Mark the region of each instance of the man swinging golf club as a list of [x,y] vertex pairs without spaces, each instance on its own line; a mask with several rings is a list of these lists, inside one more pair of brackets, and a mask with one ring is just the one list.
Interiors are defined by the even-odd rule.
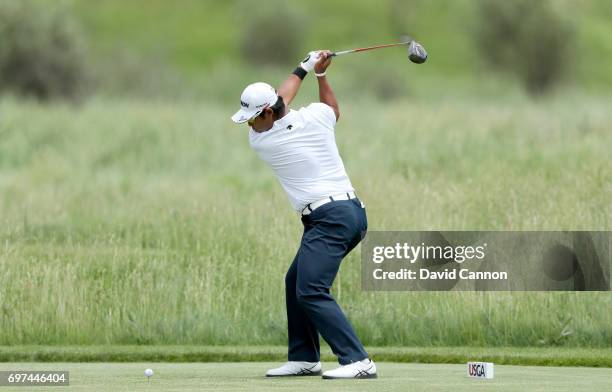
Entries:
[[[327,379],[346,378],[377,378],[376,369],[344,313],[329,291],[344,257],[361,241],[367,229],[367,220],[364,205],[356,196],[335,143],[334,127],[340,115],[338,104],[325,75],[333,57],[331,51],[311,52],[276,91],[266,83],[255,83],[246,87],[241,96],[241,109],[231,117],[235,123],[248,123],[250,144],[262,160],[272,168],[286,193],[294,209],[300,213],[304,229],[300,247],[285,277],[288,326],[288,362],[281,367],[268,370],[267,377],[321,375],[319,333],[325,339],[338,359],[341,366],[323,373],[322,377]],[[295,96],[305,76],[314,69],[318,81],[320,102],[313,103],[296,111],[286,109]]]

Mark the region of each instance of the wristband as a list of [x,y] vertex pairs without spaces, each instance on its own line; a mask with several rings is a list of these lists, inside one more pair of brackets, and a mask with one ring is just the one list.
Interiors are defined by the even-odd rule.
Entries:
[[291,73],[297,76],[302,80],[304,79],[308,72],[301,67],[299,66]]
[[322,72],[324,73],[316,73],[315,71],[315,76],[320,77],[326,76],[326,71]]

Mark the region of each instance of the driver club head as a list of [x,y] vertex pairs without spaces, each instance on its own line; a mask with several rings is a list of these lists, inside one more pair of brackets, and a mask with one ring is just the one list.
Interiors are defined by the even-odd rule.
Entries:
[[408,49],[408,57],[413,63],[420,64],[424,63],[427,59],[428,56],[426,51],[422,45],[413,40],[411,40]]

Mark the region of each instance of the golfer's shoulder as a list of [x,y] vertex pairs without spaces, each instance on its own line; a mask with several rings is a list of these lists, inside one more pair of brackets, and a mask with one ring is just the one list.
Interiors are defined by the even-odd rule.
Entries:
[[334,112],[330,105],[320,102],[314,102],[302,109],[306,110],[315,115],[330,115],[334,117],[335,118]]
[[332,128],[335,126],[336,120],[335,114],[332,108],[328,105],[324,103],[320,102],[314,102],[305,107],[301,108],[300,111],[305,117],[313,121]]

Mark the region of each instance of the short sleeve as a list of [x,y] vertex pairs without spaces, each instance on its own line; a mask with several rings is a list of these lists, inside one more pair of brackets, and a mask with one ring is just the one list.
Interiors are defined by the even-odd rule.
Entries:
[[314,119],[318,122],[324,126],[329,128],[333,130],[336,123],[336,117],[334,112],[332,108],[328,105],[324,103],[319,102],[308,105],[307,109]]

